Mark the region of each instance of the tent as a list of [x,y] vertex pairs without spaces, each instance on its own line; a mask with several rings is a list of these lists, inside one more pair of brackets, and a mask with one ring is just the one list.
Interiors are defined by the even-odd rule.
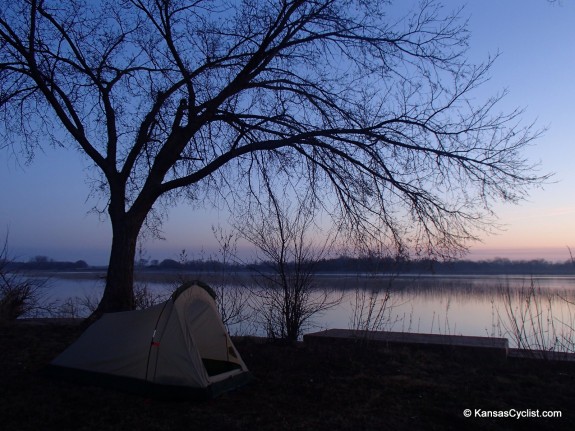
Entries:
[[234,346],[219,315],[212,290],[206,285],[198,281],[181,285],[167,301],[144,310],[105,314],[82,334],[78,340],[52,361],[49,368],[50,374],[108,385],[127,390],[133,390],[151,395],[176,396],[192,396],[202,398],[210,398],[248,382],[251,376]]

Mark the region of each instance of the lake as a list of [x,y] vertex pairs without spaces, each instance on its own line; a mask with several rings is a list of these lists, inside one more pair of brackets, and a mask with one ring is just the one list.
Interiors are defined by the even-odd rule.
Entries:
[[[511,346],[552,349],[571,352],[575,343],[575,276],[486,276],[404,275],[394,277],[326,274],[316,276],[316,294],[311,296],[312,301],[325,293],[328,301],[338,300],[338,304],[316,315],[304,328],[304,333],[331,328],[369,329],[444,334],[507,337]],[[104,281],[99,274],[56,273],[51,276],[46,286],[46,299],[55,303],[62,315],[84,316],[89,312],[84,305],[97,303],[103,289]],[[253,313],[252,308],[262,310],[261,293],[254,285],[252,277],[245,275],[233,280],[228,274],[223,284],[217,274],[201,274],[200,278],[213,285],[228,304],[234,299],[252,304],[243,321],[230,323],[230,333],[237,335],[266,335],[261,321],[262,313]],[[177,284],[173,276],[162,274],[147,274],[136,283],[150,295],[167,297]]]

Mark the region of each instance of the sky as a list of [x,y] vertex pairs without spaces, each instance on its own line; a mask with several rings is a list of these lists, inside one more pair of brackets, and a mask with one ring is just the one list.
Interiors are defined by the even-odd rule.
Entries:
[[[491,94],[507,89],[509,93],[501,107],[508,111],[518,107],[525,109],[524,120],[549,129],[526,153],[529,160],[540,164],[540,173],[554,173],[553,179],[541,189],[532,190],[528,199],[517,205],[497,205],[495,209],[503,229],[496,234],[483,237],[481,243],[472,244],[467,259],[488,259],[499,257],[514,259],[529,259],[542,258],[560,262],[569,258],[568,246],[575,252],[575,84],[575,0],[562,0],[551,2],[544,0],[443,0],[446,10],[466,6],[463,15],[468,17],[471,34],[469,58],[479,63],[489,55],[500,54],[491,72],[491,79],[483,88]],[[93,265],[106,265],[111,241],[111,230],[108,221],[92,210],[99,202],[90,195],[87,172],[90,166],[77,151],[61,149],[47,149],[37,153],[32,163],[27,165],[11,151],[0,152],[0,237],[8,231],[10,254],[18,260],[27,260],[33,256],[42,255],[57,260],[75,261],[82,259]],[[143,257],[150,259],[176,259],[184,248],[189,258],[207,257],[216,253],[218,247],[211,228],[214,224],[226,228],[227,215],[217,210],[203,210],[181,205],[171,209],[163,230],[164,240],[148,240],[143,243]]]

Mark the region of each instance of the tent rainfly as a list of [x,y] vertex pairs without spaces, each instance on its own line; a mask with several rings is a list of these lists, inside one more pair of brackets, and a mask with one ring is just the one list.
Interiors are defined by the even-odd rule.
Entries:
[[52,361],[49,368],[50,374],[101,384],[106,384],[121,389],[162,396],[189,396],[208,399],[247,383],[250,379],[250,375],[243,361],[234,346],[219,315],[211,288],[198,281],[181,285],[167,301],[144,310],[105,314],[82,334],[78,340]]

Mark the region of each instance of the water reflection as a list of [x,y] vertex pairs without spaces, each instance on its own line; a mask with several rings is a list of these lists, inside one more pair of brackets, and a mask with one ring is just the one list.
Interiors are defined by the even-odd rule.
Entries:
[[[385,305],[386,309],[380,326],[385,330],[429,333],[507,337],[512,347],[527,347],[540,349],[573,350],[575,326],[575,277],[483,277],[459,276],[455,277],[399,277],[391,281],[387,280],[387,287],[382,287],[383,280],[368,280],[358,283],[358,288],[381,294],[381,288],[389,290],[390,298]],[[364,306],[355,294],[347,293],[347,302],[343,302],[340,308],[323,316],[323,323],[328,327],[344,327],[351,322],[349,316],[355,316],[359,307]]]
[[[332,289],[333,296],[342,298],[339,305],[317,316],[305,331],[332,328],[350,328],[358,325],[358,313],[368,305],[370,300],[375,302],[372,308],[383,307],[377,310],[380,321],[376,329],[411,332],[508,337],[512,345],[519,345],[538,331],[544,334],[546,344],[554,344],[553,337],[562,340],[572,339],[575,326],[575,277],[571,276],[416,276],[382,277],[335,275],[322,275],[317,278],[318,287]],[[97,302],[102,293],[104,280],[95,276],[84,278],[65,276],[52,276],[49,282],[51,299],[63,304],[71,298],[91,298],[91,302]],[[138,282],[150,291],[167,295],[175,288],[174,279],[156,276]],[[263,335],[264,331],[255,324],[244,322],[230,328],[230,333],[241,335],[248,334]],[[249,298],[251,276],[243,275],[236,283],[223,286],[222,292],[244,289]],[[203,274],[208,283],[217,284],[217,277],[212,274]],[[74,312],[88,314],[87,310],[77,308]],[[539,340],[539,347],[545,348],[558,347],[545,345]]]

